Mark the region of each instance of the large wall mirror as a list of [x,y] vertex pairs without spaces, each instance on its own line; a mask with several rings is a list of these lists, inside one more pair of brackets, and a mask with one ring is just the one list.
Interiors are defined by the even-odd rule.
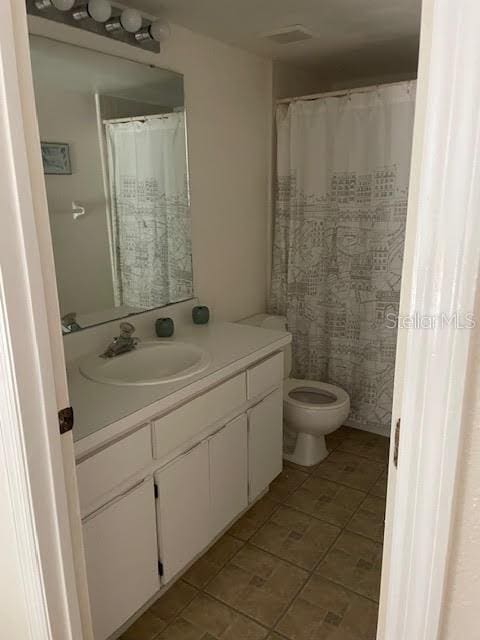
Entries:
[[190,216],[183,79],[179,74],[37,36],[31,36],[30,43],[35,92],[63,330],[69,332],[193,297]]

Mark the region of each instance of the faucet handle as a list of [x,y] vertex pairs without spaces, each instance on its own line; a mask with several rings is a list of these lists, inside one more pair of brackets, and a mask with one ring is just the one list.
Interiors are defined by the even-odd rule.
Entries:
[[123,322],[121,323],[120,324],[120,336],[124,338],[130,338],[135,331],[135,326],[132,324],[128,322]]
[[61,318],[62,325],[67,326],[76,323],[76,312],[70,312],[66,314]]

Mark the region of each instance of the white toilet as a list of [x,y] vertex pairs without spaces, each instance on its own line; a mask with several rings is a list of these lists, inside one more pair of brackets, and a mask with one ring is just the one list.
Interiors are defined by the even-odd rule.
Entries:
[[[285,349],[284,416],[285,429],[284,442],[284,458],[290,461],[303,466],[312,466],[324,459],[328,454],[325,440],[325,436],[339,428],[347,417],[350,411],[350,399],[346,391],[336,386],[319,381],[295,379],[289,377],[292,367],[292,348],[289,344]],[[265,314],[259,314],[242,321],[242,323],[280,331],[286,331],[286,319],[281,316],[273,316]]]

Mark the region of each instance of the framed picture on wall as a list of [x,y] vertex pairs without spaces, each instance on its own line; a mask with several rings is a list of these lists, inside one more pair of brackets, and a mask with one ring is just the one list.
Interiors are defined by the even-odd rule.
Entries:
[[70,157],[69,144],[65,143],[47,142],[41,142],[42,161],[43,161],[44,174],[49,175],[70,175],[72,174]]

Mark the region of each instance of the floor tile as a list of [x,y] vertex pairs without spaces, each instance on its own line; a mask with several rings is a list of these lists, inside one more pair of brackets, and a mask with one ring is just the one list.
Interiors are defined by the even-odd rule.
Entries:
[[261,623],[271,627],[283,612],[308,577],[306,572],[252,546],[247,544],[234,557],[207,586],[206,592]]
[[388,472],[389,471],[385,470],[377,481],[370,490],[371,494],[381,498],[386,498],[387,490]]
[[346,485],[359,490],[368,492],[378,479],[386,467],[381,463],[338,450],[331,454],[321,463],[317,467],[313,475],[319,477]]
[[263,640],[269,632],[260,625],[219,602],[201,593],[169,627],[158,636],[158,640]]
[[153,640],[157,638],[159,633],[167,626],[167,623],[156,616],[149,609],[136,620],[121,636],[120,640]]
[[350,532],[343,532],[327,555],[317,568],[315,572],[356,592],[378,601],[380,587],[382,554],[382,545],[378,543]]
[[180,580],[178,581],[145,612],[122,636],[122,640],[153,640],[175,617],[179,613],[191,602],[198,592],[196,589]]
[[378,606],[374,603],[318,576],[314,575],[304,587],[287,612],[276,626],[277,630],[291,640],[375,640],[378,610]]
[[272,500],[267,494],[256,503],[229,529],[228,534],[245,541],[249,539],[263,524],[278,507],[278,503]]
[[291,562],[307,570],[312,570],[332,544],[340,532],[339,528],[296,510],[281,506],[253,537],[251,543],[283,559]]
[[361,491],[320,478],[312,476],[286,500],[285,504],[338,526],[344,527],[367,494]]
[[283,463],[284,467],[296,470],[305,473],[309,475],[313,473],[314,472],[318,465],[314,465],[310,466],[309,467],[297,464],[284,459]]
[[197,595],[198,591],[193,587],[182,580],[179,580],[162,596],[150,607],[149,611],[160,619],[167,623],[171,622],[177,614],[181,612],[193,599]]
[[342,426],[340,428],[325,437],[328,451],[333,452],[343,441],[350,433],[352,430],[350,427]]
[[346,528],[350,531],[356,532],[379,542],[383,542],[385,517],[385,499],[369,495],[364,501],[349,523]]
[[277,502],[282,502],[288,498],[309,476],[307,473],[286,466],[281,473],[273,482],[270,486],[268,497]]
[[351,453],[387,464],[388,461],[390,442],[389,438],[376,434],[356,429],[352,429],[348,435],[343,439],[339,446],[339,450]]
[[244,543],[240,540],[230,535],[226,534],[221,538],[198,560],[194,564],[184,575],[183,578],[186,582],[193,585],[198,588],[203,588],[218,572],[226,563],[241,547]]

